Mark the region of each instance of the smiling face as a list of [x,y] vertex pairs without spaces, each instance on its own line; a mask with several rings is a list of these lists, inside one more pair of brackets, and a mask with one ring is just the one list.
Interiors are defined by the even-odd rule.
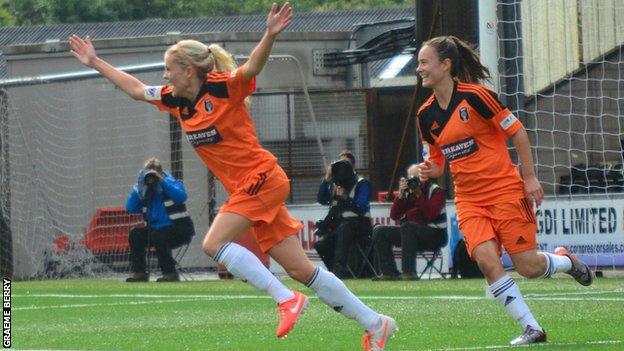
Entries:
[[422,85],[424,87],[433,89],[437,87],[445,78],[450,77],[451,60],[447,58],[441,61],[434,47],[426,45],[420,49],[418,56],[418,66],[416,70],[417,74],[421,77]]
[[173,88],[173,96],[183,97],[187,97],[189,95],[190,81],[192,70],[190,67],[186,67],[176,62],[175,58],[173,54],[165,53],[165,68],[163,78],[171,84]]

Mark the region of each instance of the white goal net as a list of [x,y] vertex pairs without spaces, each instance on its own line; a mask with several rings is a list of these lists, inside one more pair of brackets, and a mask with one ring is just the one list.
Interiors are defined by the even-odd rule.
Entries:
[[593,264],[601,266],[624,266],[624,178],[623,174],[624,134],[624,1],[581,0],[577,1],[553,0],[525,0],[521,1],[497,1],[497,24],[489,27],[497,29],[498,77],[496,82],[504,102],[520,117],[529,134],[538,176],[547,194],[547,202],[538,210],[539,240],[543,250],[552,251],[556,245],[566,244]]

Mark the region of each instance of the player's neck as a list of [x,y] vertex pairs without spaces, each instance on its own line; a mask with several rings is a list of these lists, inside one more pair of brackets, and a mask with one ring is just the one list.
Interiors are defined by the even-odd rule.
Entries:
[[194,78],[189,86],[185,94],[184,95],[185,98],[191,101],[195,101],[197,98],[201,88],[202,82],[198,80],[200,79],[195,80]]
[[450,77],[443,80],[433,89],[435,97],[439,106],[443,109],[447,109],[449,105],[451,100],[454,87],[454,80]]

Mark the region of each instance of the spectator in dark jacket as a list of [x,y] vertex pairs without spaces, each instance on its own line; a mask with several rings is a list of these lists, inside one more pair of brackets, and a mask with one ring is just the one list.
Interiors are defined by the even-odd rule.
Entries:
[[131,269],[134,274],[125,281],[131,282],[148,281],[149,277],[146,271],[146,250],[150,245],[154,247],[163,276],[156,281],[175,281],[179,280],[171,250],[190,242],[195,233],[193,223],[186,209],[187,194],[182,182],[163,170],[159,160],[152,157],[146,161],[144,168],[140,171],[137,177],[137,182],[132,188],[126,203],[126,211],[130,213],[142,213],[146,224],[145,227],[131,229],[129,236],[129,242],[131,253]]
[[[413,280],[418,279],[416,268],[416,253],[420,251],[436,250],[447,244],[448,237],[446,229],[445,191],[436,184],[428,180],[417,178],[417,165],[413,165],[408,168],[407,178],[400,178],[398,195],[391,206],[390,217],[396,221],[401,222],[400,226],[376,226],[373,230],[373,239],[376,251],[379,257],[382,275],[373,280]],[[402,247],[402,275],[397,269],[393,253],[393,246]]]
[[321,204],[330,206],[329,214],[326,220],[326,225],[322,231],[316,232],[321,235],[315,244],[315,248],[327,268],[340,278],[350,278],[351,275],[348,270],[348,265],[352,247],[356,240],[370,240],[371,227],[370,216],[370,183],[365,179],[357,175],[353,170],[355,163],[355,159],[352,153],[348,151],[342,151],[339,162],[346,162],[351,166],[347,179],[337,179],[337,175],[333,174],[330,166],[319,188],[316,200]]

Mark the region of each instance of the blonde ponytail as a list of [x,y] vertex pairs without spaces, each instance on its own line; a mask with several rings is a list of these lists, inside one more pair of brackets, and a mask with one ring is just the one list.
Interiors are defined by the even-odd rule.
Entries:
[[208,73],[213,71],[221,72],[232,71],[236,69],[236,64],[232,56],[225,50],[217,44],[212,44],[208,46],[196,40],[182,40],[168,48],[165,54],[171,56],[176,63],[184,67],[194,66],[197,71],[198,78],[203,81]]
[[214,58],[215,71],[220,72],[234,71],[237,67],[236,63],[232,55],[227,51],[220,46],[216,44],[212,44],[208,46],[208,47]]

